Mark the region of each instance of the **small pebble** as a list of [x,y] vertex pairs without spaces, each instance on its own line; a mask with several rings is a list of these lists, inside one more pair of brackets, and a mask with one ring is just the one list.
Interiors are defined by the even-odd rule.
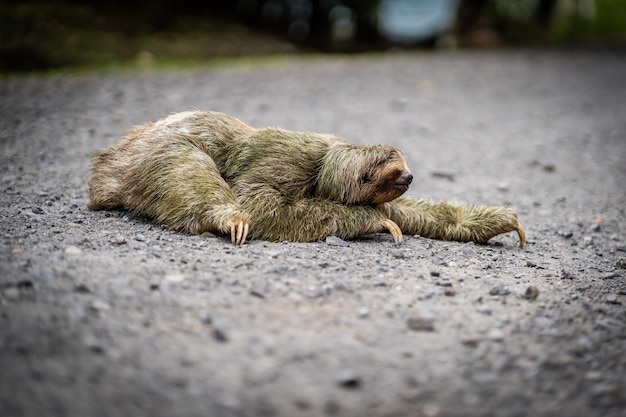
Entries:
[[35,214],[44,214],[44,210],[39,207],[32,207],[32,212]]
[[16,285],[18,289],[32,289],[34,286],[33,281],[26,279],[24,280],[20,280]]
[[471,247],[466,245],[464,246],[463,246],[461,250],[463,255],[465,256],[472,257],[476,256],[476,251]]
[[461,344],[462,344],[469,347],[477,347],[479,343],[479,340],[476,338],[466,337],[468,338],[463,338],[460,340]]
[[20,292],[18,288],[13,287],[9,287],[9,288],[4,289],[3,293],[6,298],[10,300],[18,300],[20,296]]
[[498,284],[492,288],[489,292],[490,295],[495,296],[505,296],[510,294],[510,290],[503,284]]
[[539,291],[537,287],[533,285],[529,285],[531,286],[528,286],[523,296],[521,296],[525,299],[530,300],[534,300],[538,297],[539,293]]
[[94,311],[101,311],[110,310],[111,306],[107,303],[101,300],[94,300],[90,305],[90,309]]
[[567,270],[563,269],[561,272],[561,279],[567,279],[572,280],[576,278],[574,274]]
[[123,236],[119,235],[111,239],[111,242],[119,245],[126,244],[127,242],[126,238]]
[[492,314],[492,309],[485,305],[479,307],[478,310],[481,314],[488,316],[491,316]]
[[83,344],[90,350],[94,353],[99,354],[103,354],[105,351],[103,346],[100,342],[95,336],[91,335],[88,335],[83,338]]
[[66,247],[66,248],[64,252],[69,255],[80,255],[82,252],[82,250],[76,246],[72,246],[74,245]]
[[598,232],[601,230],[601,225],[596,223],[589,226],[588,231],[593,233]]
[[206,325],[211,325],[213,322],[213,318],[212,314],[208,311],[204,311],[199,314],[199,318],[202,323]]
[[423,315],[415,316],[410,317],[407,321],[407,325],[410,330],[417,331],[426,331],[430,332],[434,331],[434,320],[432,317],[428,317]]
[[352,371],[344,371],[338,375],[336,379],[339,386],[343,388],[350,389],[357,389],[361,387],[361,378]]
[[615,294],[610,294],[606,295],[606,300],[605,298],[606,303],[611,304],[621,304],[618,300],[617,295]]
[[394,111],[400,111],[404,109],[407,105],[408,101],[405,99],[401,98],[397,98],[392,100],[389,104],[390,108]]
[[264,299],[265,297],[263,293],[255,290],[250,290],[250,295],[252,296],[260,299]]
[[590,371],[585,374],[585,379],[589,381],[596,382],[600,381],[603,379],[604,375],[602,372],[594,371]]
[[499,342],[504,340],[504,332],[499,329],[495,329],[495,328],[490,330],[487,334],[487,338],[490,340]]
[[79,284],[74,287],[74,292],[84,294],[86,294],[91,292],[89,288],[84,284]]
[[185,280],[185,276],[183,274],[179,273],[171,273],[166,275],[165,275],[164,279],[167,281],[174,283],[178,283],[183,281]]
[[557,230],[557,235],[568,239],[572,237],[573,236],[573,232],[570,230],[566,231],[560,230],[558,232]]
[[[433,264],[441,266],[448,266],[448,264],[442,257],[438,256],[437,256],[432,259]],[[431,274],[432,276],[432,273]]]
[[501,182],[495,185],[498,191],[505,192],[509,191],[510,187],[508,183],[504,182]]
[[349,243],[344,240],[335,236],[328,236],[325,241],[327,245],[334,246],[345,247],[349,247]]
[[228,338],[225,333],[221,330],[217,328],[215,328],[211,333],[212,337],[217,341],[221,343],[225,343],[228,342]]

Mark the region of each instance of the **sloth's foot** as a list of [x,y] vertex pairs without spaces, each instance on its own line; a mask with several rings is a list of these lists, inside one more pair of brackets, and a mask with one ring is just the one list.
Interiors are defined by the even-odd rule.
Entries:
[[395,243],[400,243],[403,241],[403,237],[402,232],[398,225],[396,223],[389,219],[383,221],[383,225],[385,229],[386,229],[393,235]]
[[519,237],[520,242],[519,243],[519,247],[522,248],[523,248],[525,241],[525,231],[522,225],[518,222],[516,229],[516,231]]
[[518,220],[516,212],[509,208],[505,208],[501,214],[500,213],[501,217],[497,223],[493,230],[495,234],[500,234],[509,232],[513,231],[517,232],[519,239],[519,247],[523,248],[525,241],[525,231],[523,227]]
[[460,239],[463,240],[472,240],[478,243],[485,243],[492,237],[501,234],[513,231],[517,232],[519,239],[519,247],[522,248],[525,242],[525,230],[518,220],[517,212],[507,207],[476,207],[469,210],[475,216],[467,216],[472,219],[461,224],[463,226],[469,239]]

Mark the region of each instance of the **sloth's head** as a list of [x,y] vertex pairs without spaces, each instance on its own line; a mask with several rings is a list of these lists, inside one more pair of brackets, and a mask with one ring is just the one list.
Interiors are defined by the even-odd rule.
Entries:
[[344,144],[338,144],[331,147],[326,155],[322,160],[321,167],[318,175],[316,193],[318,197],[330,199],[345,204],[378,204],[394,200],[406,192],[413,178],[400,151],[390,146],[360,146]]

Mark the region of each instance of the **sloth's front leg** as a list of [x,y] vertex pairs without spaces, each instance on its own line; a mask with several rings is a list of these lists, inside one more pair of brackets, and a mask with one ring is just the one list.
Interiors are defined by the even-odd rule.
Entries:
[[474,206],[462,204],[413,199],[409,197],[401,197],[390,202],[379,205],[378,208],[399,226],[402,232],[434,239],[462,241],[463,242],[472,241],[478,243],[484,243],[496,235],[513,231],[517,232],[520,241],[518,246],[523,247],[525,240],[525,232],[518,220],[517,213],[508,207],[498,206]]
[[282,195],[276,190],[264,184],[255,184],[246,183],[244,193],[243,186],[238,190],[242,207],[251,217],[250,238],[274,241],[310,242],[323,239],[329,236],[335,236],[345,239],[352,239],[363,235],[385,231],[389,231],[397,242],[402,241],[402,233],[400,227],[382,213],[371,206],[365,205],[347,205],[326,199],[316,198],[303,198],[295,201]]

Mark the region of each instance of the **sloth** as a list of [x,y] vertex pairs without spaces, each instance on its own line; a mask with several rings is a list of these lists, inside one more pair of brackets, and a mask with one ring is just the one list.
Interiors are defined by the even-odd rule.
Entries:
[[412,198],[403,196],[414,179],[401,152],[394,147],[381,145],[369,146],[351,144],[334,135],[291,131],[271,127],[256,129],[231,116],[219,112],[185,111],[132,129],[119,142],[93,155],[88,186],[88,208],[92,210],[125,209],[151,218],[171,229],[192,234],[212,233],[230,235],[233,244],[242,245],[249,239],[275,241],[312,242],[331,236],[350,240],[366,234],[388,231],[399,244],[405,234],[437,239],[482,243],[499,234],[516,231],[522,248],[526,235],[514,210],[500,206],[480,206]]

